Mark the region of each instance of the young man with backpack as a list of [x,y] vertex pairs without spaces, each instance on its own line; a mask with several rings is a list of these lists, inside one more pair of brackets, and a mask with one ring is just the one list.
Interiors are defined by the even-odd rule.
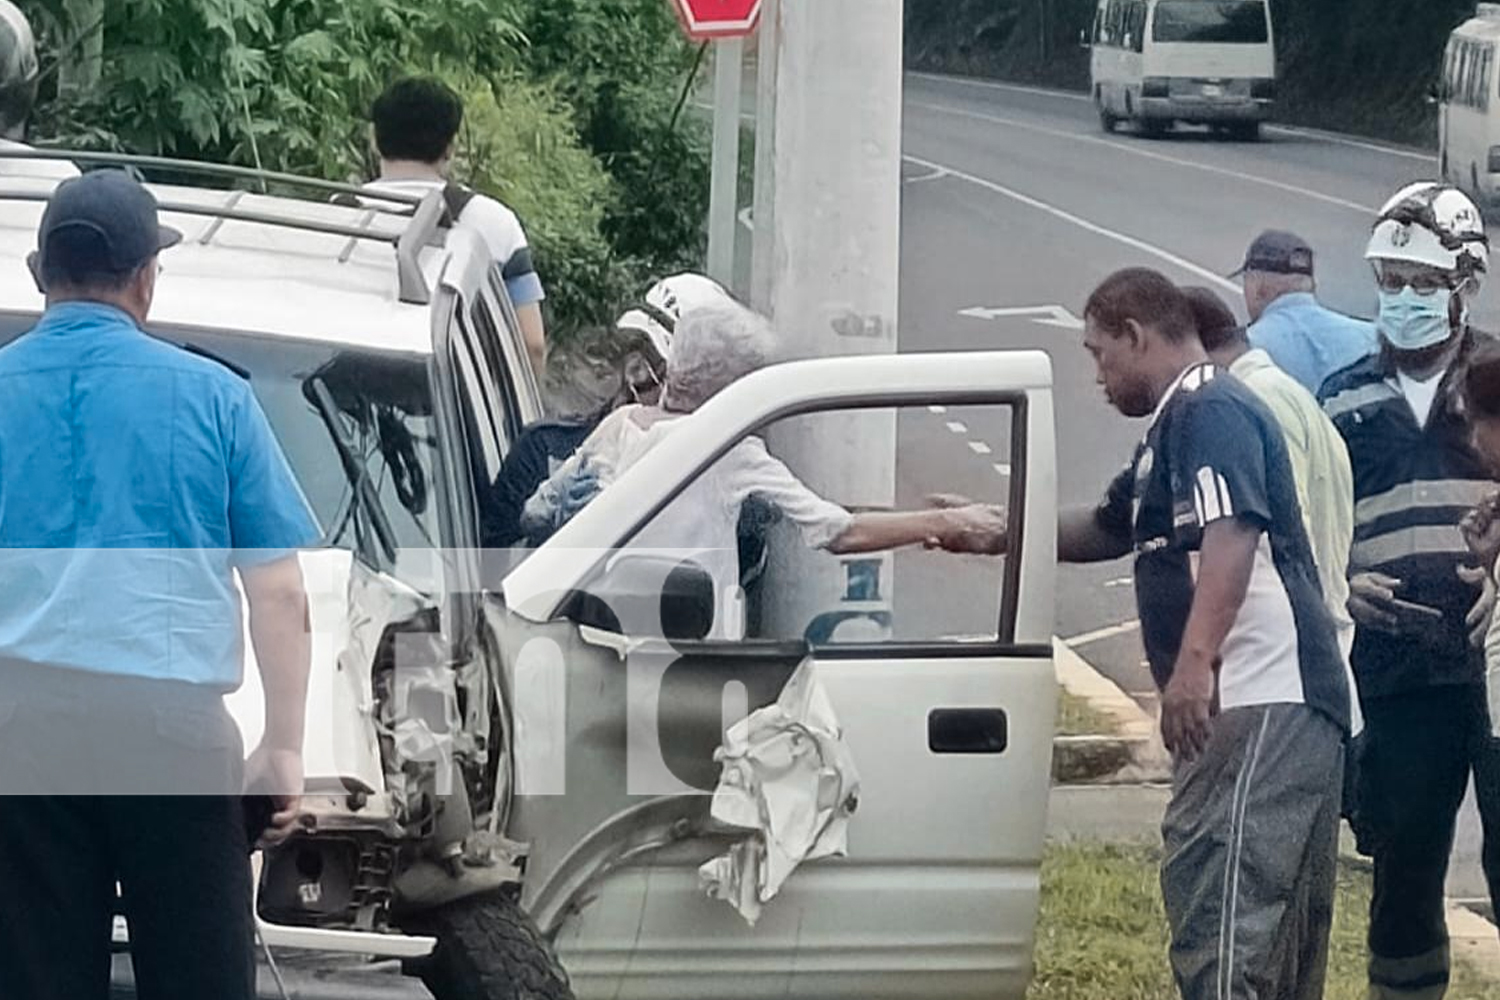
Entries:
[[434,190],[442,190],[455,226],[473,230],[484,239],[498,266],[524,335],[534,368],[540,377],[545,363],[545,331],[540,304],[545,296],[522,225],[513,211],[498,201],[449,181],[447,174],[464,114],[460,97],[442,81],[432,77],[406,77],[393,82],[374,103],[371,114],[376,148],[381,158],[380,178],[365,187],[372,193],[423,196]]

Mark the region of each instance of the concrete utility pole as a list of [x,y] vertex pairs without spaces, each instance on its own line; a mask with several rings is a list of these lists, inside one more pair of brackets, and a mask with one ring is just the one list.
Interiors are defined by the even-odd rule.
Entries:
[[[752,303],[771,317],[792,355],[800,357],[893,352],[897,349],[902,93],[903,0],[765,0],[760,28]],[[771,448],[818,492],[854,508],[889,508],[894,500],[896,422],[894,413],[870,411],[792,421],[770,433]],[[799,586],[767,588],[764,633],[780,636],[800,635],[811,618],[827,612],[877,612],[887,605],[893,576],[889,559],[850,559],[840,564],[823,554],[809,553],[787,532],[790,542],[773,551],[772,580],[797,581]]]
[[709,215],[707,273],[726,287],[732,287],[734,276],[737,198],[738,194],[741,103],[741,90],[744,56],[744,41],[738,37],[714,42],[715,76],[711,195]]

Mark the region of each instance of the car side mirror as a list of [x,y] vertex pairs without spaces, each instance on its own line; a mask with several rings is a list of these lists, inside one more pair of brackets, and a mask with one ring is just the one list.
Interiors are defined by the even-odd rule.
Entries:
[[716,614],[715,583],[710,574],[695,561],[666,556],[625,552],[615,555],[583,590],[575,591],[561,604],[561,616],[577,624],[636,638],[658,638],[670,640],[702,640],[711,633]]

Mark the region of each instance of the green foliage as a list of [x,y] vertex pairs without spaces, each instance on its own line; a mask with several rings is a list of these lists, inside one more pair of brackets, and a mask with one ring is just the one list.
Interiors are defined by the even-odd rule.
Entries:
[[686,113],[673,117],[700,54],[682,38],[669,4],[660,0],[527,0],[520,25],[530,43],[523,55],[532,74],[554,81],[560,92],[576,110],[580,135],[616,179],[620,196],[604,215],[603,230],[617,247],[627,247],[645,273],[663,274],[701,264],[707,236],[704,229],[709,193],[710,141],[702,119]]
[[465,100],[465,122],[453,171],[454,178],[494,195],[518,214],[526,228],[549,293],[548,309],[566,325],[565,337],[580,326],[613,320],[621,302],[630,296],[629,273],[618,261],[600,226],[606,210],[615,200],[615,182],[579,141],[570,110],[551,87],[509,77],[493,83],[475,73],[452,81]]
[[102,0],[103,64],[99,84],[82,96],[57,88],[57,63],[80,57],[71,40],[91,26],[70,21],[88,0],[19,0],[39,31],[45,79],[32,133],[48,142],[244,164],[338,179],[362,180],[374,174],[368,127],[368,107],[390,79],[407,72],[433,72],[455,83],[467,103],[459,176],[511,206],[526,224],[548,292],[549,324],[556,335],[608,320],[650,275],[700,264],[708,187],[708,140],[700,123],[687,114],[674,122],[673,109],[694,65],[695,51],[683,41],[665,0]]

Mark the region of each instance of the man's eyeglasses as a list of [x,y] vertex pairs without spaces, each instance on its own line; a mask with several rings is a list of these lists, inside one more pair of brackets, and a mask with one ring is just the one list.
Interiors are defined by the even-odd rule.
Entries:
[[1432,295],[1442,291],[1453,291],[1455,286],[1449,277],[1440,273],[1406,273],[1382,270],[1377,275],[1377,283],[1382,290],[1394,293],[1409,287],[1415,292],[1422,295]]

